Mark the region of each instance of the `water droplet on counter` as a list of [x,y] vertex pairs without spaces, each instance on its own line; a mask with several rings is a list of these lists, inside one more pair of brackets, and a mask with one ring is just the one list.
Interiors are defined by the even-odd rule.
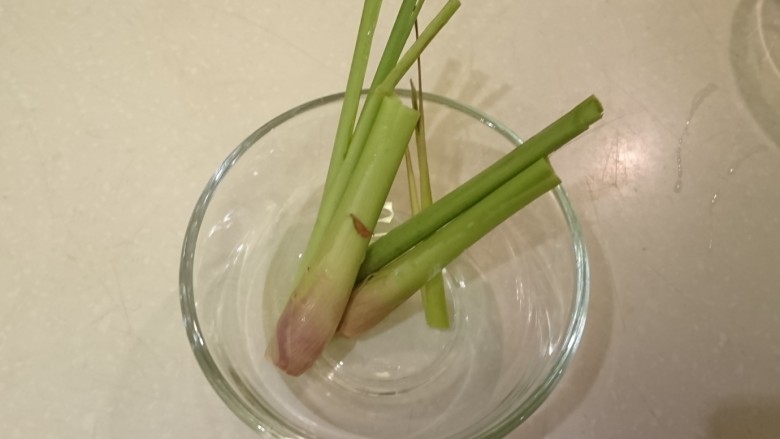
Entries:
[[702,89],[694,96],[682,133],[678,139],[678,143],[676,151],[677,173],[677,179],[675,183],[674,190],[675,193],[681,193],[683,182],[683,160],[682,153],[685,140],[689,134],[689,129],[694,116],[697,111],[707,98],[718,89],[717,85],[710,83]]
[[681,192],[682,186],[683,171],[682,162],[682,153],[683,137],[680,137],[678,143],[678,147],[676,151],[677,167],[677,180],[675,184],[674,190],[675,194]]
[[[721,188],[725,183],[725,179],[724,177],[714,192],[709,205],[709,221],[710,237],[708,247],[711,251],[713,246],[714,222],[714,210],[715,204],[719,201]],[[755,154],[761,151],[762,147],[759,146],[744,154],[728,168],[727,176],[733,176],[742,165],[746,161]]]

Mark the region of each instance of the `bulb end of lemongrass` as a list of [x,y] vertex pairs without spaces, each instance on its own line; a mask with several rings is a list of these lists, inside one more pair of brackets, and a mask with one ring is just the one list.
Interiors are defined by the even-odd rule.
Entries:
[[266,351],[266,356],[282,371],[292,376],[299,376],[311,367],[324,349],[330,338],[326,335],[322,324],[312,319],[312,313],[306,311],[311,308],[304,300],[293,299],[288,303],[278,321],[275,333],[269,342]]
[[412,294],[403,289],[388,276],[370,277],[355,289],[348,305],[344,312],[338,330],[338,334],[346,338],[354,338],[359,336],[374,327],[405,301]]
[[341,319],[348,297],[342,298],[326,289],[321,289],[315,294],[294,294],[288,302],[277,322],[275,333],[269,342],[265,354],[279,369],[292,376],[299,376],[311,367],[321,355],[334,335]]

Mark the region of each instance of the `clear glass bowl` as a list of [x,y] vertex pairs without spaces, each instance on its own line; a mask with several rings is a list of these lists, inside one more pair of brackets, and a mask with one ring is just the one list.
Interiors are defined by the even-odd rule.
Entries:
[[[589,278],[587,259],[578,222],[563,188],[558,187],[519,212],[465,252],[446,269],[445,280],[454,328],[445,332],[426,327],[418,294],[373,330],[355,342],[336,338],[313,368],[301,377],[291,378],[278,371],[264,355],[267,340],[290,290],[295,267],[311,228],[320,197],[343,94],[336,94],[311,101],[281,114],[250,135],[220,165],[199,198],[186,231],[180,269],[180,295],[185,327],[196,359],[217,393],[238,417],[262,435],[275,438],[493,438],[505,436],[530,415],[555,387],[578,345],[586,317]],[[433,196],[445,194],[521,143],[519,137],[500,123],[478,111],[443,97],[427,94],[426,110]],[[401,167],[376,233],[390,229],[409,215],[405,171]]]

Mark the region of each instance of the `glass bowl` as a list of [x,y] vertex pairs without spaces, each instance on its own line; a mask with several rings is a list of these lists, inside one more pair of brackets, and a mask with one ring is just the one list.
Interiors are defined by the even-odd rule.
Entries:
[[[297,379],[284,375],[264,355],[266,344],[287,297],[270,291],[290,292],[296,266],[311,229],[320,198],[343,94],[335,94],[309,102],[283,113],[258,129],[236,148],[217,169],[196,204],[184,240],[180,271],[180,296],[184,322],[193,352],[205,375],[223,401],[243,421],[263,436],[274,438],[502,438],[531,415],[555,387],[577,347],[585,321],[588,298],[588,264],[580,228],[564,189],[560,186],[527,206],[478,242],[447,267],[444,274],[453,327],[444,331],[426,327],[418,294],[404,304],[377,327],[357,340],[334,339],[314,367]],[[519,137],[505,126],[477,110],[440,96],[426,94],[426,119],[433,194],[440,197],[522,143]],[[375,233],[384,233],[410,215],[405,170],[401,166]],[[408,100],[408,91],[397,91]]]

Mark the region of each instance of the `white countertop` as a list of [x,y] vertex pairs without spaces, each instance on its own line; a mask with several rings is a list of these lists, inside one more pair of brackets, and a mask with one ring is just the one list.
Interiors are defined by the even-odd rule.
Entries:
[[[359,1],[248,0],[176,1],[0,0],[0,426],[2,438],[249,438],[254,436],[220,401],[204,379],[189,349],[179,317],[177,278],[181,239],[194,202],[214,168],[246,135],[271,117],[306,100],[343,89],[359,13]],[[763,35],[770,53],[780,54],[780,21],[772,34],[757,29],[756,8],[780,5],[770,0],[660,0],[656,1],[468,0],[426,55],[427,89],[479,107],[523,133],[530,134],[592,92],[602,99],[607,112],[601,124],[553,158],[585,227],[592,264],[592,300],[587,328],[577,357],[551,398],[512,438],[780,438],[780,77],[760,41]]]

